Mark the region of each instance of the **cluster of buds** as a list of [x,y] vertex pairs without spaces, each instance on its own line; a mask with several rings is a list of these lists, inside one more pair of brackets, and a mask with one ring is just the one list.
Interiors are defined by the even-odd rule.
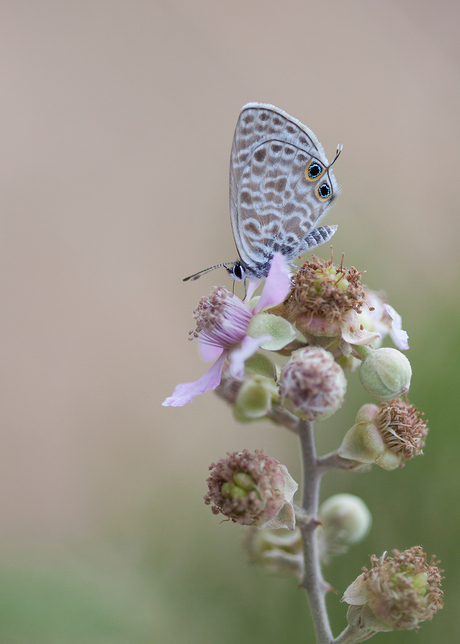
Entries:
[[[379,295],[361,283],[362,271],[338,265],[314,257],[291,276],[282,256],[275,253],[261,296],[253,297],[257,284],[251,283],[243,301],[223,286],[215,287],[194,311],[196,327],[189,337],[198,341],[202,357],[214,363],[198,381],[178,385],[172,395],[162,403],[166,406],[182,406],[198,395],[212,389],[231,406],[236,419],[242,423],[267,418],[299,434],[313,422],[329,418],[342,406],[347,388],[346,372],[359,368],[359,377],[365,391],[381,404],[364,404],[337,451],[312,463],[317,466],[365,472],[374,464],[386,470],[395,469],[422,452],[428,430],[420,412],[402,397],[409,391],[412,368],[403,351],[409,347],[399,314]],[[252,558],[273,572],[294,572],[302,582],[309,573],[304,563],[305,540],[308,530],[315,530],[321,561],[327,562],[367,536],[373,519],[363,500],[348,494],[336,494],[320,506],[317,517],[295,507],[292,499],[298,487],[283,464],[259,451],[242,450],[211,465],[205,502],[213,512],[248,528],[247,548]],[[372,557],[372,568],[363,572],[347,590],[342,600],[350,604],[348,632],[338,640],[349,643],[363,641],[378,631],[417,628],[420,622],[430,619],[442,605],[439,570],[433,560],[429,565],[421,549],[416,547],[401,553],[395,550],[392,557]],[[397,348],[381,347],[382,340],[388,334]]]

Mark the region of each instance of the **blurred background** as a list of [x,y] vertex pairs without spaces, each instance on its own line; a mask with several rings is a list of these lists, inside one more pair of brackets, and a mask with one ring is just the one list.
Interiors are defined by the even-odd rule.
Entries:
[[[339,592],[328,600],[335,635],[344,628],[346,608],[337,600],[373,554],[420,545],[443,561],[446,607],[419,632],[379,634],[379,642],[453,642],[460,628],[458,413],[459,369],[459,218],[460,4],[446,0],[311,1],[213,0],[90,0],[67,2],[0,1],[1,404],[0,497],[0,641],[6,644],[157,643],[193,644],[313,641],[309,611],[294,578],[272,577],[246,563],[239,527],[220,522],[202,502],[208,465],[233,450],[263,448],[299,478],[297,438],[263,422],[239,426],[224,403],[209,392],[181,409],[160,406],[178,383],[196,380],[206,369],[187,337],[196,303],[216,283],[232,284],[223,270],[184,285],[182,277],[216,263],[236,259],[228,211],[228,165],[233,132],[241,106],[250,101],[273,103],[313,129],[331,159],[339,142],[345,146],[334,172],[343,192],[324,223],[340,225],[333,241],[335,256],[365,272],[364,281],[372,288],[385,290],[409,334],[413,379],[409,400],[425,412],[431,429],[424,454],[399,471],[328,475],[321,498],[344,491],[360,495],[373,513],[373,528],[364,542],[326,567],[325,577]],[[361,405],[369,401],[355,373],[350,375],[348,399],[340,412],[317,427],[319,452],[336,448]],[[327,245],[317,255],[329,257]]]

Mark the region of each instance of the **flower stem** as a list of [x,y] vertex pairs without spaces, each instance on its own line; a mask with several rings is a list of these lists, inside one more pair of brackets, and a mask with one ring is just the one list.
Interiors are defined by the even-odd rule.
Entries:
[[325,602],[325,596],[329,586],[323,579],[320,566],[317,534],[316,530],[319,524],[317,517],[318,511],[319,492],[321,473],[318,468],[317,463],[313,423],[309,421],[299,421],[299,434],[301,445],[301,454],[303,466],[303,499],[302,508],[311,518],[305,525],[301,525],[302,538],[305,567],[304,577],[300,585],[305,588],[308,597],[317,639],[317,644],[330,644],[334,642],[327,614]]

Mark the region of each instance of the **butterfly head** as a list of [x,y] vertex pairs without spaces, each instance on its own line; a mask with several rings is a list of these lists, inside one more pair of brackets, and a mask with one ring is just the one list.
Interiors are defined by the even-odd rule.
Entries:
[[242,261],[240,259],[229,266],[225,266],[226,270],[233,280],[238,281],[242,281],[246,279],[247,275],[246,267]]

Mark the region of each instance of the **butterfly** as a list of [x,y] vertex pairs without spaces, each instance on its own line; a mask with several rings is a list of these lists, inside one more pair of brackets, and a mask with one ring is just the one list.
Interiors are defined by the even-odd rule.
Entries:
[[189,276],[183,281],[194,280],[214,269],[223,266],[234,280],[257,280],[267,276],[274,253],[280,252],[287,261],[330,240],[338,226],[315,226],[324,216],[340,190],[331,169],[343,147],[339,145],[334,160],[329,164],[322,146],[313,132],[299,121],[275,106],[259,103],[248,103],[241,109],[234,135],[230,163],[230,211],[233,234],[239,257],[238,261],[219,264]]

